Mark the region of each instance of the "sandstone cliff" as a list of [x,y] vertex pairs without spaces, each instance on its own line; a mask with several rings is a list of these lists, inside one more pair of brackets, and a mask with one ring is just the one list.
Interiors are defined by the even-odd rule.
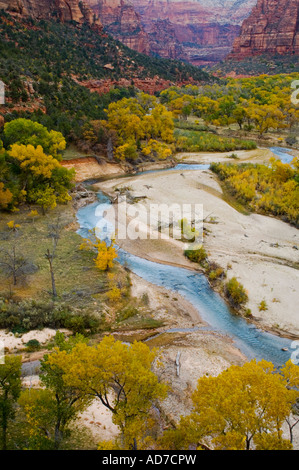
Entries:
[[243,23],[240,35],[235,41],[232,53],[227,57],[230,59],[243,59],[247,57],[264,54],[276,54],[280,55],[293,54],[299,55],[299,0],[258,0],[257,4],[253,9],[251,15]]
[[15,16],[22,17],[32,17],[36,19],[52,19],[56,17],[62,22],[73,21],[80,24],[87,23],[91,26],[101,29],[101,23],[98,17],[96,17],[85,1],[75,0],[0,0],[0,11],[1,9]]
[[105,28],[114,38],[119,40],[127,46],[141,53],[149,54],[150,52],[149,38],[142,25],[140,16],[134,8],[123,0],[88,0],[89,7],[100,17],[102,23]]
[[140,52],[176,59],[186,60],[196,65],[222,60],[231,50],[234,40],[239,34],[241,23],[249,14],[256,0],[86,0],[94,11],[98,14],[107,31],[128,46]]

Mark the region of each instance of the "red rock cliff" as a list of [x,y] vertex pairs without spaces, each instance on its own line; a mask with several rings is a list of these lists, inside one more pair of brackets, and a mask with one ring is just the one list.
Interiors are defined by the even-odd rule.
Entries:
[[196,65],[203,63],[216,61],[225,57],[231,50],[234,40],[238,36],[243,19],[248,16],[256,0],[86,0],[94,11],[98,13],[107,31],[125,44],[141,52],[177,59],[187,60]]
[[243,23],[240,35],[235,41],[232,53],[227,58],[240,59],[252,56],[264,54],[299,54],[299,0],[258,0],[257,4],[253,9],[251,15]]
[[98,17],[96,17],[85,1],[75,0],[0,0],[0,8],[15,16],[30,17],[37,19],[53,19],[53,17],[57,17],[63,22],[70,21],[74,21],[80,24],[87,23],[91,26],[101,29],[102,25]]
[[149,38],[142,25],[140,16],[133,7],[133,6],[122,0],[88,0],[88,3],[91,8],[100,18],[103,25],[106,29],[114,38],[119,40],[127,46],[141,53],[150,54]]

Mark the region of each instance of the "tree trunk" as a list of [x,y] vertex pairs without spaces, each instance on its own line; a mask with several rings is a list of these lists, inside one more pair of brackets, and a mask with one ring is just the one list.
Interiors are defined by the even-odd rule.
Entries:
[[[6,400],[4,400],[2,412],[2,450],[7,450],[7,423],[8,419],[6,409],[6,404],[7,406]],[[7,397],[7,395],[5,392],[5,397]]]
[[57,293],[55,279],[54,273],[52,260],[52,256],[49,250],[48,248],[46,258],[48,259],[50,270],[51,277],[52,289],[52,293],[53,297],[57,298]]

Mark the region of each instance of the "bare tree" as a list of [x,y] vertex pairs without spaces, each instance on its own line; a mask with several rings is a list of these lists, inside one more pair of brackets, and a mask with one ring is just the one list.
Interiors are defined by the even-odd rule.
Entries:
[[60,238],[60,236],[63,226],[60,222],[60,218],[58,217],[55,224],[50,224],[49,227],[49,232],[48,237],[52,239],[52,248],[51,250],[48,248],[45,254],[45,258],[46,258],[49,264],[50,274],[51,275],[52,293],[53,297],[56,298],[57,296],[57,292],[55,279],[54,268],[54,261],[56,253],[57,246]]
[[8,277],[12,277],[13,285],[16,286],[19,278],[22,275],[24,275],[29,265],[29,261],[22,255],[18,253],[17,248],[17,239],[19,235],[19,226],[13,222],[10,228],[10,235],[13,238],[11,246],[7,248],[0,248],[0,266],[5,273],[6,273]]
[[0,266],[9,277],[11,276],[13,281],[13,285],[16,286],[19,277],[24,274],[26,265],[27,267],[28,261],[22,255],[18,255],[15,244],[9,249],[0,249]]

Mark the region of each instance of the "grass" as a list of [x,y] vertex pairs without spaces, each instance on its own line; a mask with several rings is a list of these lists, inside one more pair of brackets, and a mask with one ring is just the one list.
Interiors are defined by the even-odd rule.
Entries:
[[[75,215],[71,205],[58,207],[44,216],[40,215],[33,222],[28,216],[31,211],[32,207],[21,207],[19,212],[14,214],[1,213],[0,228],[1,245],[2,249],[9,248],[12,243],[7,224],[12,219],[21,226],[16,240],[17,252],[29,259],[38,268],[34,274],[25,276],[19,279],[17,285],[13,286],[11,280],[0,270],[0,296],[20,301],[28,299],[51,301],[51,281],[48,262],[45,257],[46,249],[51,248],[52,240],[48,238],[49,224],[56,223],[58,215],[64,227],[61,233],[54,261],[54,271],[58,296],[56,303],[64,303],[79,312],[94,314],[101,317],[103,297],[108,289],[107,274],[96,269],[93,260],[93,253],[79,250],[83,239],[75,232],[76,224]],[[126,274],[117,264],[114,269],[118,282],[123,283]]]
[[[63,228],[61,233],[54,260],[54,271],[58,296],[55,300],[56,305],[69,306],[74,313],[96,316],[100,321],[99,331],[129,331],[154,329],[163,326],[163,322],[156,320],[147,305],[144,298],[132,298],[130,275],[117,261],[108,274],[97,269],[94,262],[94,253],[79,249],[83,239],[76,232],[77,227],[75,213],[71,204],[55,208],[44,216],[40,215],[33,220],[29,215],[33,207],[21,206],[19,211],[15,213],[0,213],[0,232],[1,248],[8,249],[12,246],[14,236],[6,224],[12,220],[20,226],[19,231],[16,236],[16,247],[17,253],[22,254],[36,266],[34,274],[20,277],[15,287],[12,282],[0,269],[0,298],[12,299],[16,302],[33,299],[37,301],[51,302],[52,298],[51,289],[51,280],[48,262],[45,256],[47,248],[51,249],[52,241],[48,236],[50,224],[56,224],[58,216]],[[116,285],[120,286],[122,294],[119,301],[111,303],[107,298],[107,293],[111,287],[111,275]]]
[[88,156],[88,155],[81,151],[77,149],[75,145],[72,144],[68,146],[63,153],[63,160],[72,160],[80,158],[84,158]]
[[184,129],[176,129],[175,132],[177,151],[199,152],[203,151],[210,152],[226,152],[238,150],[251,150],[256,149],[256,143],[252,141],[226,137],[221,136],[208,132]]

